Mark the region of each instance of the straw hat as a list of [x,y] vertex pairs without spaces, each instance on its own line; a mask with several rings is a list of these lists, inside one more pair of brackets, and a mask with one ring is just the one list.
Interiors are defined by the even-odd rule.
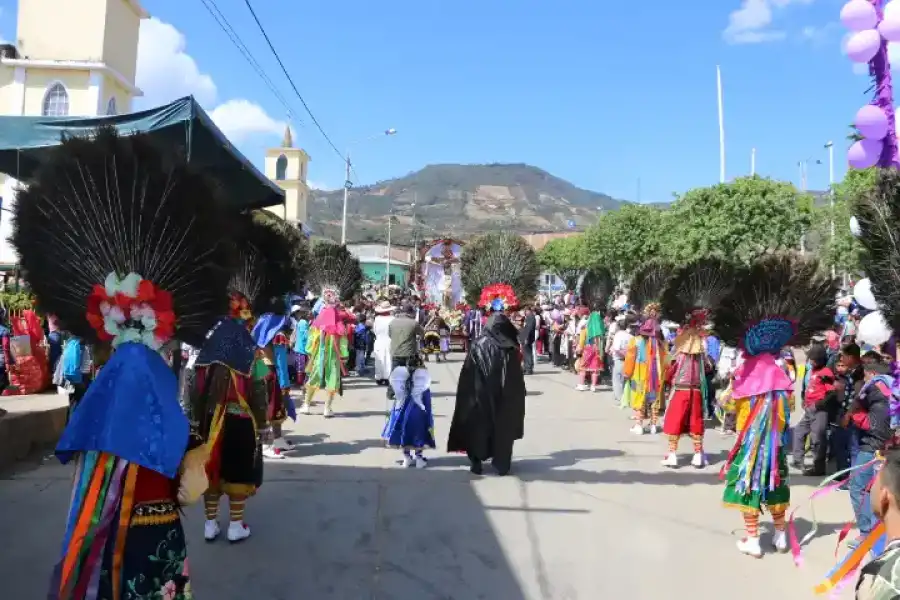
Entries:
[[385,300],[379,302],[374,309],[375,312],[379,314],[385,314],[393,312],[395,308],[389,301]]

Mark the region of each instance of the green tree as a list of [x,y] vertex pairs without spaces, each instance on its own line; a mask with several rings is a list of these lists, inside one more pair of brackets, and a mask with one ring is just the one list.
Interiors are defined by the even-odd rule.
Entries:
[[690,190],[674,202],[668,216],[670,226],[666,241],[669,258],[676,264],[682,264],[705,257],[718,256],[735,263],[748,263],[765,254],[775,251],[798,248],[802,236],[808,231],[811,222],[812,200],[810,196],[799,192],[790,183],[755,176],[740,178],[728,183]]
[[[833,187],[834,198],[833,207],[831,201],[815,210],[813,230],[820,241],[818,252],[822,265],[840,272],[854,273],[859,270],[859,263],[862,247],[850,231],[849,223],[854,211],[854,207],[863,197],[875,188],[877,173],[876,168],[862,169],[850,169],[845,176],[844,180]],[[832,223],[834,224],[834,236],[830,235]]]
[[589,266],[603,266],[608,268],[614,273],[628,276],[648,261],[661,258],[666,246],[668,215],[659,208],[638,204],[628,204],[615,211],[605,212],[598,222],[589,228],[584,235],[585,252],[589,258]]
[[585,273],[590,265],[586,248],[585,239],[583,233],[567,237],[554,239],[547,243],[538,253],[538,260],[542,267],[558,276],[565,284],[568,290],[575,289],[581,276]]

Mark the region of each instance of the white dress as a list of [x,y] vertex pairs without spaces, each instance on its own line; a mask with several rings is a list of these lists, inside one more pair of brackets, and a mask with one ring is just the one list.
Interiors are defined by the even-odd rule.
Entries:
[[373,329],[375,339],[373,352],[375,376],[375,380],[388,380],[391,372],[391,364],[389,326],[395,317],[389,315],[379,315],[374,318]]

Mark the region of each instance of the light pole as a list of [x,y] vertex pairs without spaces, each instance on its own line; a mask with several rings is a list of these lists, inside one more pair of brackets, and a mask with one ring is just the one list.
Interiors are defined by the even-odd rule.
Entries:
[[[828,152],[829,186],[830,216],[830,236],[833,245],[835,236],[834,211],[835,207],[834,186],[835,182],[834,177],[834,146],[832,141],[828,141],[825,146]],[[832,264],[831,271],[832,279],[836,278],[836,268]]]
[[751,151],[751,166],[750,170],[751,172],[751,176],[755,176],[756,174],[756,148],[752,148]]
[[[800,184],[801,192],[805,193],[807,191],[808,175],[808,163],[814,159],[808,158],[798,162],[798,165],[800,173]],[[800,245],[800,249],[801,255],[805,255],[806,251],[806,236],[805,232],[801,232]],[[815,159],[815,160],[814,164],[819,165],[821,164],[821,160]]]
[[390,128],[381,133],[356,141],[349,146],[345,158],[345,179],[343,199],[341,234],[341,244],[346,246],[347,212],[349,194],[352,184],[350,179],[352,166],[349,149],[360,143],[376,139],[385,136],[391,136],[397,133],[396,129]]

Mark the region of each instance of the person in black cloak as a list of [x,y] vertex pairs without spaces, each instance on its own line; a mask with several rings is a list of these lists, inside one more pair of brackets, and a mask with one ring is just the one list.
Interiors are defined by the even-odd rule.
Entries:
[[460,372],[455,405],[448,441],[448,452],[465,452],[471,463],[471,472],[478,475],[482,474],[482,461],[489,459],[500,476],[509,474],[514,442],[524,436],[525,397],[526,393],[517,329],[502,311],[514,308],[518,304],[512,288],[504,283],[486,287],[482,292],[480,305],[493,312],[482,332],[472,343]]

